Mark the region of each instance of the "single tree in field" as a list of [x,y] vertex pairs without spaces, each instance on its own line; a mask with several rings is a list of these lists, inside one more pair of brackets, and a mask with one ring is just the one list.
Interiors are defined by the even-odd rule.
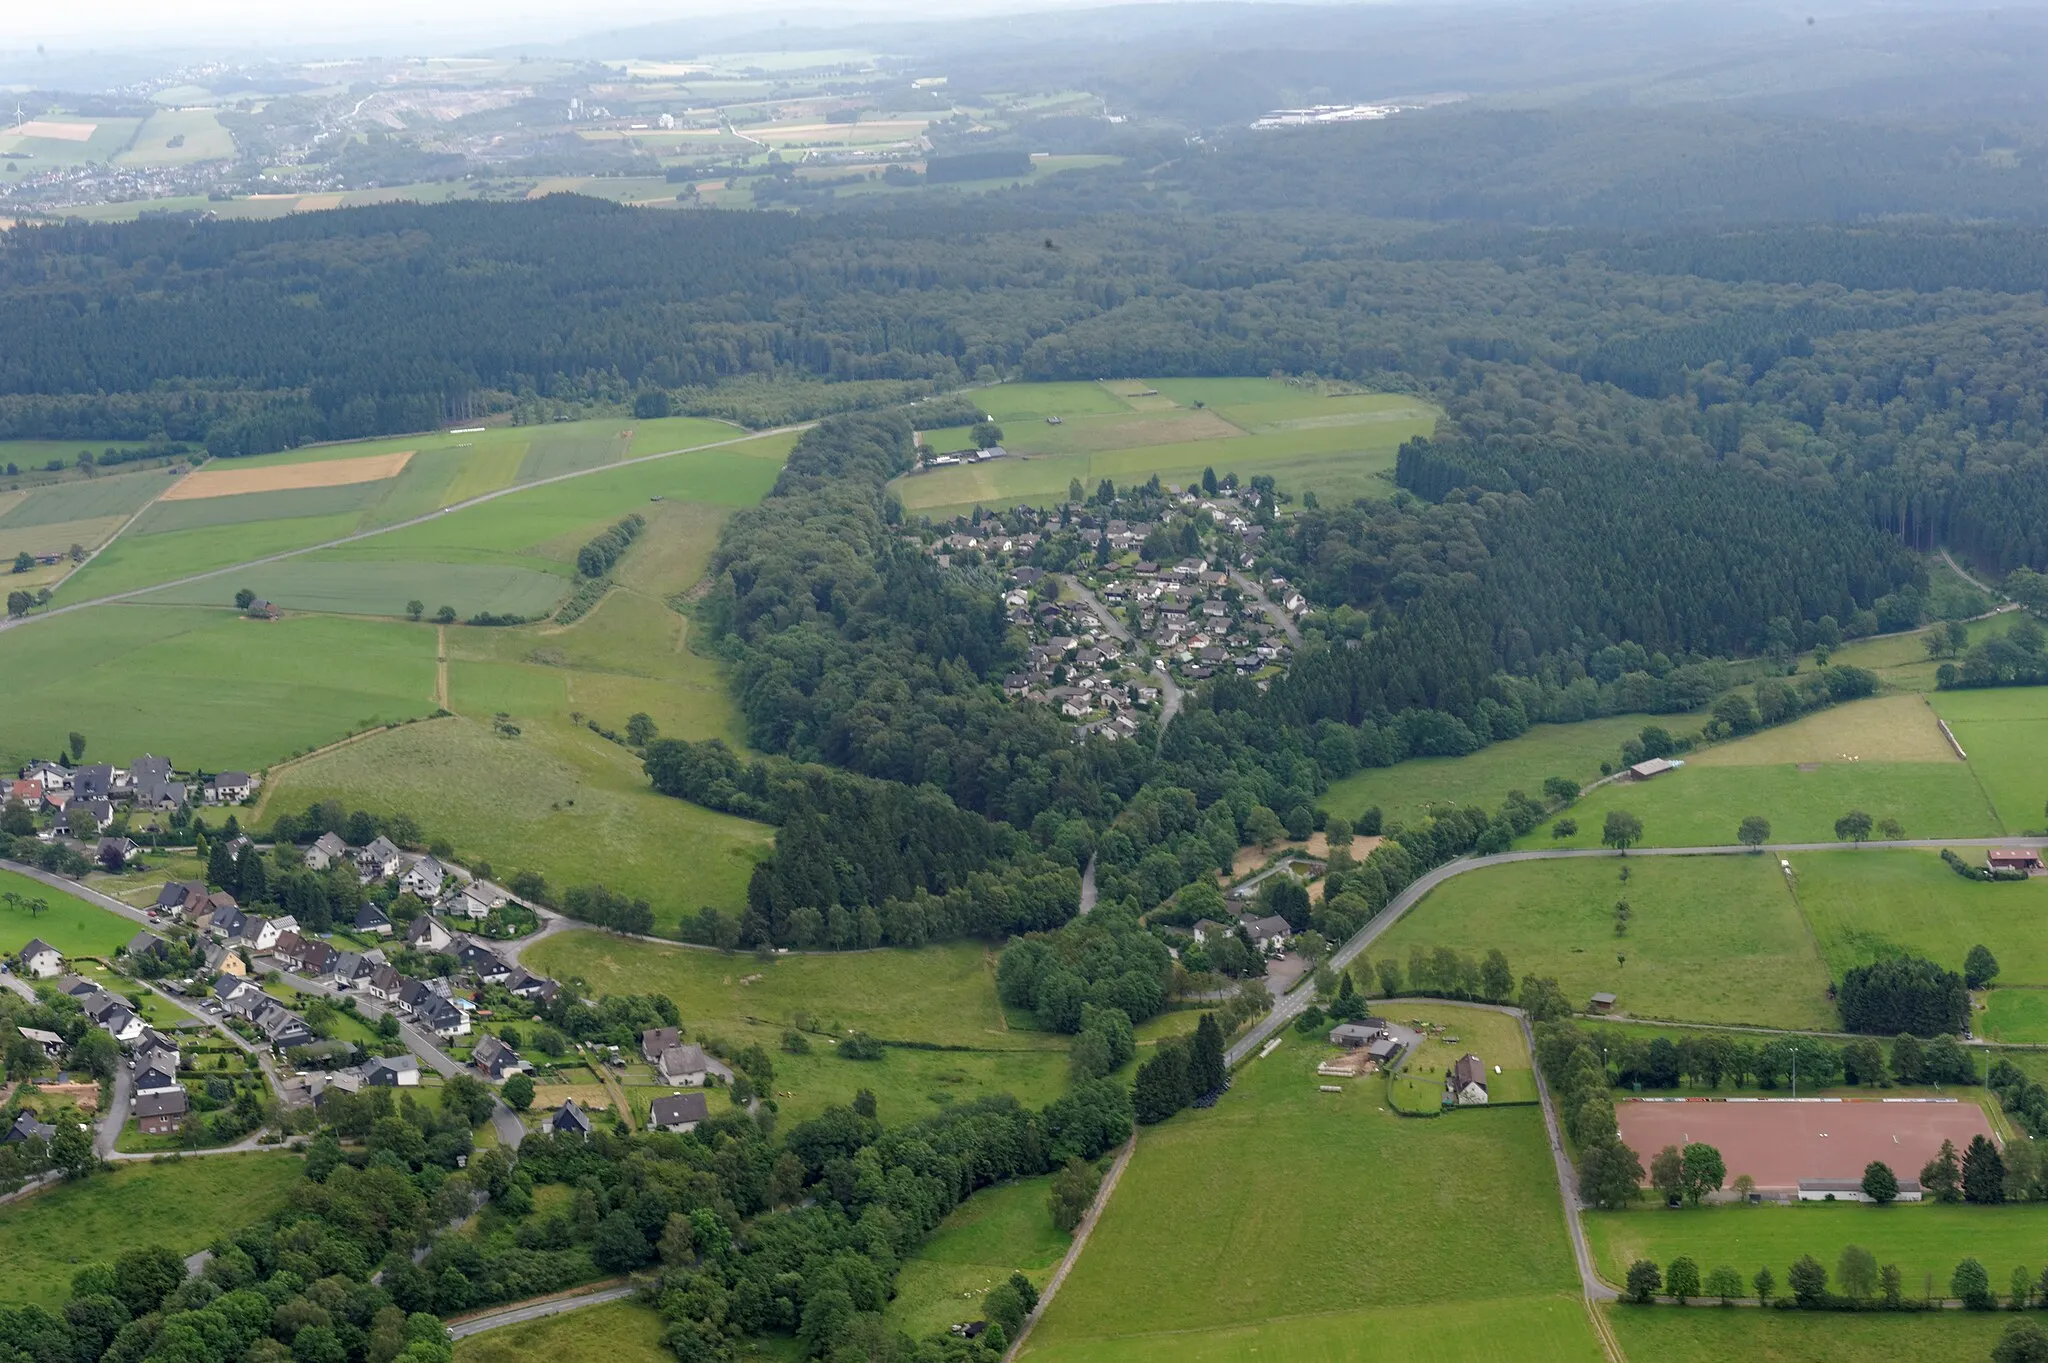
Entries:
[[67,737],[68,748],[74,765],[81,761],[87,744],[86,736],[82,732],[76,731],[70,731]]
[[1981,989],[1989,985],[1999,971],[1999,965],[1995,957],[1985,945],[1977,944],[1970,949],[1965,959],[1964,974],[1966,986],[1971,989]]
[[1962,1160],[1962,1184],[1964,1200],[1973,1203],[1994,1204],[2005,1201],[2005,1170],[2004,1163],[1995,1146],[1987,1137],[1980,1133],[1973,1137]]
[[1871,816],[1860,810],[1853,810],[1836,820],[1834,827],[1838,841],[1846,841],[1858,844],[1867,839],[1872,831],[1873,823]]
[[457,619],[457,612],[452,606],[444,605],[437,609],[434,617],[437,623],[445,625],[454,623]]
[[1638,1304],[1649,1304],[1662,1287],[1662,1271],[1655,1262],[1647,1259],[1638,1259],[1632,1263],[1627,1272],[1626,1279],[1629,1299]]
[[2018,1311],[2027,1309],[2032,1294],[2033,1279],[2029,1271],[2023,1266],[2015,1266],[2010,1277],[2007,1303],[2008,1309]]
[[2048,1335],[2030,1320],[2015,1320],[2007,1325],[1999,1341],[1994,1347],[1990,1356],[1992,1363],[2048,1363]]
[[1759,1269],[1752,1280],[1754,1292],[1761,1305],[1768,1306],[1774,1294],[1776,1285],[1774,1273],[1767,1265]]
[[1668,1202],[1676,1202],[1684,1193],[1683,1156],[1676,1145],[1667,1145],[1653,1155],[1650,1166],[1649,1181]]
[[1602,844],[1624,852],[1642,837],[1643,827],[1638,817],[1626,811],[1614,810],[1607,814],[1603,825]]
[[1754,1177],[1746,1173],[1735,1175],[1730,1185],[1733,1192],[1737,1195],[1738,1201],[1744,1204],[1748,1204],[1751,1196],[1754,1192],[1756,1185]]
[[1561,840],[1575,836],[1579,830],[1575,819],[1569,818],[1558,819],[1552,826],[1551,834],[1554,839]]
[[255,593],[250,589],[244,588],[236,591],[233,598],[237,609],[247,611],[255,599]]
[[1867,1165],[1862,1177],[1861,1190],[1878,1206],[1888,1206],[1896,1200],[1899,1189],[1897,1177],[1887,1164],[1881,1161],[1873,1161]]
[[1991,1290],[1988,1272],[1979,1261],[1972,1257],[1960,1261],[1951,1277],[1951,1296],[1961,1300],[1966,1309],[1989,1310],[1995,1305]]
[[1726,1174],[1725,1164],[1718,1148],[1703,1142],[1692,1142],[1685,1146],[1681,1156],[1681,1176],[1684,1196],[1691,1205],[1698,1206],[1702,1199],[1722,1187]]
[[1882,840],[1889,841],[1901,841],[1905,839],[1906,833],[1902,823],[1896,818],[1888,817],[1877,824],[1877,833]]
[[18,553],[13,565],[13,572],[17,574],[23,574],[33,571],[36,565],[35,555],[24,549]]
[[1901,1309],[1903,1297],[1903,1278],[1901,1269],[1895,1264],[1885,1264],[1880,1273],[1880,1293],[1886,1308],[1890,1310]]
[[1733,1305],[1733,1299],[1744,1295],[1744,1285],[1740,1274],[1730,1266],[1717,1266],[1707,1274],[1702,1285],[1702,1293],[1706,1296],[1719,1298],[1724,1306]]
[[645,712],[636,712],[628,718],[626,732],[628,743],[635,747],[645,747],[657,736],[656,724]]
[[416,622],[422,618],[426,607],[423,602],[417,599],[409,600],[406,606],[406,613],[409,619]]
[[1795,1301],[1801,1308],[1811,1309],[1825,1301],[1828,1274],[1824,1265],[1809,1254],[1802,1257],[1788,1269],[1787,1284]]
[[1700,1295],[1701,1279],[1697,1264],[1688,1256],[1680,1256],[1671,1262],[1665,1271],[1664,1286],[1667,1293],[1675,1298],[1680,1305],[1684,1305],[1690,1298]]
[[1580,784],[1572,779],[1561,776],[1545,777],[1542,788],[1547,799],[1563,804],[1576,800],[1581,792]]
[[1771,826],[1768,820],[1758,815],[1744,817],[1738,828],[1738,839],[1740,843],[1753,849],[1761,847],[1770,838]]
[[1844,1246],[1838,1258],[1836,1277],[1843,1294],[1860,1301],[1865,1301],[1877,1293],[1879,1269],[1875,1255],[1861,1246],[1850,1244]]

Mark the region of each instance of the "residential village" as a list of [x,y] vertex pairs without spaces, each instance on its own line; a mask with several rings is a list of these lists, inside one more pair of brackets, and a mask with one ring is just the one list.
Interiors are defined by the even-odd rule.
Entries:
[[1049,511],[1022,505],[995,514],[981,511],[913,531],[941,567],[992,568],[1005,575],[1008,618],[1027,638],[1029,667],[1002,679],[1006,694],[1054,706],[1082,732],[1117,739],[1132,737],[1172,690],[1230,672],[1262,681],[1287,665],[1309,606],[1284,578],[1270,576],[1255,586],[1244,574],[1256,567],[1276,496],[1269,484],[1238,490],[1228,478],[1212,492],[1151,484],[1118,491],[1105,481],[1094,497],[1082,501],[1076,485],[1068,502]]

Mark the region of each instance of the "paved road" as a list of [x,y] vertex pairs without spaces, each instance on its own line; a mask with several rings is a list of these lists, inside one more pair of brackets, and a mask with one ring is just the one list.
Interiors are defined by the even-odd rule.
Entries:
[[449,1338],[458,1339],[504,1326],[532,1321],[567,1312],[623,1300],[633,1296],[637,1289],[629,1285],[611,1287],[574,1296],[562,1296],[511,1305],[448,1325]]
[[0,632],[99,605],[142,597],[174,587],[211,580],[293,558],[411,528],[513,494],[687,453],[716,449],[779,434],[806,430],[816,423],[801,423],[736,436],[730,439],[639,456],[491,491],[401,522],[139,588],[82,601],[20,617],[0,620]]
[[31,1003],[39,1002],[32,987],[6,966],[0,964],[0,987],[5,987]]
[[[1149,646],[1134,636],[1125,624],[1076,577],[1070,574],[1061,576],[1068,591],[1089,607],[1109,632],[1129,646],[1141,660],[1150,660],[1152,656]],[[1147,669],[1161,692],[1160,731],[1162,738],[1166,728],[1182,707],[1183,693],[1168,671],[1157,667]]]
[[[435,1038],[415,1027],[400,1015],[399,1038],[415,1057],[445,1077],[463,1072],[465,1067],[442,1050]],[[304,993],[337,997],[342,993],[331,979],[318,980],[280,971],[280,979]],[[347,995],[355,1001],[357,1013],[374,1023],[393,1008],[360,990],[353,990]]]
[[517,1149],[527,1133],[524,1123],[508,1106],[499,1100],[491,1115],[491,1120],[500,1145],[509,1149]]
[[117,1158],[115,1146],[127,1118],[132,1092],[132,1076],[125,1063],[117,1063],[109,1105],[96,1122],[94,1150],[103,1159]]
[[1229,569],[1229,577],[1246,599],[1259,607],[1269,620],[1281,629],[1295,647],[1299,648],[1302,642],[1300,631],[1294,620],[1276,603],[1269,600],[1260,589],[1235,569]]
[[151,922],[146,912],[104,894],[81,883],[40,869],[29,864],[0,859],[0,868],[39,882],[55,889],[82,899],[95,906],[127,918],[144,928],[153,928],[159,925]]

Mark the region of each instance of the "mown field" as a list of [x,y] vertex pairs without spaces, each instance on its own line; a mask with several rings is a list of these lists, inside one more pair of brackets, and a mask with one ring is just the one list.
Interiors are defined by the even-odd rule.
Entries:
[[1013,1272],[1022,1272],[1042,1290],[1072,1237],[1055,1229],[1047,1203],[1052,1179],[1048,1176],[1018,1180],[981,1190],[950,1214],[928,1241],[903,1263],[885,1316],[889,1326],[918,1339],[945,1331],[953,1324],[982,1318],[980,1300],[990,1288],[1007,1281]]
[[[560,978],[582,978],[598,993],[660,992],[675,1000],[691,1037],[720,1036],[738,1045],[760,1042],[775,1062],[774,1096],[786,1120],[802,1120],[832,1103],[846,1103],[864,1086],[879,1095],[884,1122],[912,1121],[946,1104],[1009,1092],[1027,1104],[1041,1105],[1063,1094],[1069,1085],[1064,1037],[1014,1028],[994,994],[993,959],[979,943],[957,943],[910,950],[783,956],[765,963],[754,956],[632,942],[589,930],[547,938],[523,954],[527,965]],[[819,1033],[867,1032],[879,1038],[972,1049],[931,1050],[890,1048],[882,1061],[858,1062],[840,1058],[827,1035],[810,1034],[810,1054],[796,1056],[780,1050],[781,1038],[801,1014]]]
[[1313,1068],[1328,1047],[1290,1038],[1274,1055],[1240,1069],[1234,1089],[1213,1110],[1186,1112],[1140,1134],[1138,1150],[1086,1249],[1026,1347],[1026,1358],[1060,1360],[1222,1359],[1261,1356],[1334,1360],[1495,1358],[1509,1338],[1516,1358],[1591,1360],[1600,1352],[1581,1308],[1540,1112],[1529,1107],[1460,1114],[1458,1120],[1414,1121],[1388,1113],[1370,1083],[1323,1094]]
[[63,1183],[6,1207],[0,1218],[0,1303],[30,1304],[56,1311],[68,1296],[71,1277],[85,1264],[110,1263],[123,1248],[156,1243],[187,1255],[205,1247],[217,1236],[243,1227],[282,1207],[292,1186],[302,1177],[300,1160],[285,1154],[256,1153],[182,1160],[167,1163],[135,1162],[75,1183]]
[[[723,423],[686,418],[644,422],[604,420],[531,427],[500,427],[459,435],[445,431],[320,446],[247,459],[213,461],[206,473],[269,471],[273,488],[160,503],[60,590],[58,604],[95,598],[394,525],[499,489],[655,453],[709,445],[741,434]],[[410,596],[393,597],[389,578],[311,571],[297,559],[235,578],[199,584],[176,598],[225,602],[243,585],[288,607],[395,614]],[[402,454],[411,455],[396,475],[329,486],[306,486],[292,471],[316,464]],[[489,591],[504,584],[423,570],[413,573],[414,588],[466,615],[485,609]],[[516,554],[584,523],[570,517],[593,502],[588,494],[564,503],[564,513],[542,537],[518,539],[519,529],[532,522],[516,516],[498,524],[503,548]],[[559,557],[499,565],[564,576]],[[421,565],[474,561],[424,552],[416,539],[409,559]],[[644,501],[638,485],[621,485],[618,495]],[[735,470],[751,469],[754,462],[744,457],[732,462]],[[489,504],[472,512],[488,519]],[[602,507],[583,519],[603,518]]]
[[236,152],[232,136],[210,108],[161,109],[145,120],[126,150],[116,158],[117,164],[139,166],[183,165],[206,160],[232,158]]
[[1599,778],[1599,763],[1617,761],[1622,740],[1636,736],[1644,725],[1660,721],[1650,716],[1618,716],[1565,725],[1539,725],[1522,735],[1459,758],[1414,758],[1389,767],[1364,769],[1332,783],[1316,803],[1326,811],[1355,821],[1367,807],[1378,806],[1387,820],[1413,825],[1428,815],[1433,805],[1498,807],[1509,790],[1518,789],[1540,800],[1544,778],[1558,774],[1587,785]]
[[[1396,998],[1374,1004],[1373,1014],[1410,1025],[1437,1024],[1443,1031],[1425,1037],[1404,1061],[1398,1081],[1410,1090],[1411,1100],[1402,1104],[1408,1111],[1427,1110],[1440,1102],[1446,1074],[1463,1054],[1475,1054],[1486,1064],[1489,1103],[1534,1103],[1537,1099],[1533,1070],[1519,1025],[1512,1017],[1483,1009],[1444,1004],[1418,1003]],[[1419,1108],[1413,1098],[1425,1100]]]
[[[1373,394],[1330,395],[1264,378],[1105,383],[1005,384],[975,394],[1004,430],[1004,445],[1011,458],[908,476],[892,485],[908,510],[940,517],[971,508],[1062,500],[1072,478],[1091,490],[1103,479],[1140,483],[1155,473],[1166,483],[1196,483],[1205,467],[1247,478],[1269,473],[1287,493],[1312,490],[1331,502],[1386,493],[1395,451],[1403,440],[1434,430],[1435,410],[1411,398]],[[943,451],[965,441],[965,431],[933,433],[932,447]]]
[[1945,1363],[1987,1357],[2012,1317],[2001,1313],[1940,1312],[1923,1315],[1854,1315],[1750,1310],[1639,1308],[1619,1305],[1603,1308],[1627,1357],[1664,1363],[1723,1363],[1738,1359],[1751,1363],[1866,1363],[1877,1358],[1892,1363]]
[[2048,1240],[2048,1207],[2038,1204],[1971,1205],[1926,1203],[1888,1208],[1842,1202],[1712,1206],[1671,1211],[1645,1205],[1628,1211],[1584,1213],[1584,1225],[1603,1279],[1621,1284],[1630,1261],[1645,1257],[1665,1263],[1684,1253],[1694,1258],[1703,1273],[1721,1264],[1737,1268],[1746,1279],[1768,1264],[1782,1285],[1789,1265],[1809,1253],[1833,1270],[1843,1246],[1853,1244],[1869,1249],[1881,1264],[1897,1263],[1908,1295],[1924,1295],[1927,1275],[1933,1274],[1935,1296],[1947,1296],[1950,1273],[1963,1258],[1975,1257],[1988,1268],[1993,1288],[2003,1294],[2014,1266],[2023,1264],[2038,1281]]
[[[67,956],[90,955],[110,957],[136,935],[137,924],[29,877],[0,869],[0,896],[17,895],[24,901],[20,907],[0,898],[0,955],[14,956],[30,938],[41,938]],[[32,912],[27,903],[40,900],[47,906],[44,912]]]
[[69,614],[9,630],[0,639],[0,693],[7,696],[8,723],[0,727],[0,762],[11,766],[36,756],[54,756],[74,728],[88,734],[88,758],[123,760],[147,751],[165,755],[182,768],[257,768],[369,726],[424,716],[434,709],[435,673],[433,630],[390,622],[304,615],[271,622],[247,621],[231,611],[183,607],[148,608],[122,604]]
[[1933,697],[1933,707],[1951,726],[2005,831],[2036,833],[2048,826],[2048,782],[2042,775],[2048,771],[2048,688],[2028,687],[1944,692]]
[[454,1347],[456,1363],[532,1363],[570,1358],[602,1358],[608,1363],[671,1363],[676,1356],[661,1343],[665,1325],[657,1311],[635,1300],[615,1302],[489,1331],[458,1340]]
[[[1775,857],[1717,856],[1561,860],[1492,867],[1457,876],[1432,891],[1374,946],[1370,957],[1407,963],[1411,950],[1447,946],[1477,957],[1498,946],[1517,975],[1555,976],[1575,1006],[1584,1007],[1592,992],[1616,992],[1621,1010],[1644,1017],[1824,1029],[1837,1025],[1834,1009],[1827,999],[1828,969],[1780,875]],[[1632,911],[1625,936],[1615,935],[1615,904],[1626,898]]]

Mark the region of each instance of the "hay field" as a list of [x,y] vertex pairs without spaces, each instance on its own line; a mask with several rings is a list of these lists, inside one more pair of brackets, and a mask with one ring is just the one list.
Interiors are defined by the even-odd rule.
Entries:
[[[2048,944],[2039,932],[2043,914],[2048,911],[2048,878],[2006,883],[1980,883],[1953,874],[1936,852],[1897,850],[1793,854],[1799,900],[1832,970],[1837,974],[1890,955],[1916,953],[1959,971],[1972,944],[1987,944],[2000,962],[2000,986],[2048,986]],[[1980,849],[1957,849],[1966,860],[1982,865]]]
[[1315,804],[1327,811],[1355,821],[1370,806],[1380,806],[1386,819],[1414,825],[1436,804],[1481,805],[1493,810],[1513,788],[1540,799],[1543,779],[1558,774],[1586,785],[1599,778],[1599,763],[1617,761],[1620,744],[1658,717],[1614,716],[1563,725],[1536,725],[1524,734],[1462,757],[1413,758],[1384,768],[1366,768],[1331,783]]
[[[1619,1009],[1637,1017],[1829,1030],[1839,1021],[1826,994],[1830,971],[1770,856],[1567,860],[1496,866],[1456,876],[1429,893],[1373,947],[1371,957],[1407,964],[1411,951],[1447,946],[1477,958],[1496,946],[1506,954],[1515,975],[1554,976],[1576,1006],[1600,990],[1619,994]],[[1614,905],[1627,899],[1632,912],[1626,936],[1614,935]],[[1385,1005],[1399,1018],[1401,1004]]]
[[404,450],[385,454],[243,468],[221,461],[187,475],[163,494],[162,501],[194,500],[256,493],[376,482],[398,477],[416,451]]
[[[215,110],[204,108],[161,109],[145,120],[127,149],[116,158],[116,164],[126,166],[161,166],[190,164],[202,161],[232,158],[235,154],[233,135],[220,123]],[[176,147],[170,144],[181,138]]]
[[55,483],[24,490],[17,501],[0,512],[0,530],[52,525],[88,519],[131,515],[171,485],[161,471],[113,475]]
[[127,147],[143,120],[134,117],[85,119],[61,115],[52,115],[24,123],[20,128],[0,127],[0,157],[15,152],[33,158],[38,169],[111,161]]
[[[1006,459],[905,476],[890,485],[909,510],[943,517],[981,505],[1045,502],[1063,497],[1072,478],[1091,489],[1104,477],[1123,484],[1156,475],[1169,484],[1192,485],[1207,467],[1245,479],[1263,472],[1294,496],[1311,489],[1330,501],[1385,494],[1395,452],[1402,440],[1434,430],[1436,411],[1411,398],[1378,394],[1328,395],[1265,378],[1167,381],[1122,380],[1095,384],[1007,384],[975,394],[1003,428]],[[965,432],[931,432],[938,449]]]
[[1968,755],[1969,765],[2008,832],[2034,832],[2048,825],[2043,802],[2048,793],[2041,776],[2048,768],[2048,686],[1941,692],[1932,699],[1935,711],[1947,720]]
[[1686,756],[1688,766],[1765,766],[1789,763],[1850,763],[1859,762],[1957,764],[1960,760],[1942,735],[1933,709],[1923,696],[1908,694],[1877,697],[1833,707],[1738,741],[1712,746]]
[[1600,1352],[1581,1308],[1540,1111],[1529,1106],[1461,1113],[1456,1120],[1412,1121],[1386,1111],[1375,1084],[1347,1084],[1340,1093],[1322,1093],[1313,1068],[1328,1048],[1289,1037],[1273,1055],[1240,1068],[1233,1089],[1212,1110],[1187,1112],[1139,1134],[1137,1152],[1074,1269],[1027,1344],[1023,1357],[1057,1363],[1245,1358],[1462,1359],[1498,1355],[1505,1336],[1516,1358],[1594,1360]]
[[1007,1281],[1012,1272],[1022,1272],[1042,1290],[1072,1237],[1054,1228],[1047,1204],[1052,1178],[1044,1176],[1017,1180],[980,1190],[949,1214],[930,1238],[904,1262],[886,1312],[887,1325],[918,1339],[947,1330],[953,1323],[981,1318],[980,1298],[993,1286]]

